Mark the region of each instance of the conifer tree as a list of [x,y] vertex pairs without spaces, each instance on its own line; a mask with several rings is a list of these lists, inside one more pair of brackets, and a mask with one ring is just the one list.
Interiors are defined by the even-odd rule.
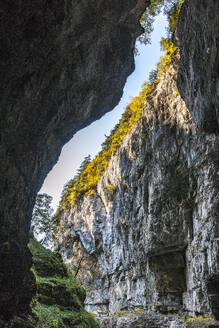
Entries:
[[53,243],[52,236],[54,219],[52,206],[51,208],[52,197],[47,194],[43,193],[45,194],[38,194],[36,198],[35,205],[33,210],[31,226],[31,229],[33,232],[34,237],[44,246],[50,248],[52,247]]

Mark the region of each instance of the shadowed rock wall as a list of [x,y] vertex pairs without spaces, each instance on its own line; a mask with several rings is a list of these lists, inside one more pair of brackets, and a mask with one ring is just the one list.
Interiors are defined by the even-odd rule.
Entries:
[[133,50],[136,37],[142,32],[137,20],[145,8],[145,2],[135,0],[123,1],[84,0],[58,1],[48,1],[36,0],[28,2],[23,1],[2,1],[0,5],[0,75],[1,79],[0,92],[1,96],[0,105],[1,120],[0,125],[0,154],[1,162],[0,185],[0,220],[1,224],[0,243],[0,316],[8,320],[15,314],[23,313],[27,309],[35,289],[29,269],[31,265],[31,258],[26,246],[32,209],[35,197],[42,184],[45,177],[57,160],[63,144],[67,142],[76,131],[92,122],[114,107],[120,99],[126,78],[134,70]]
[[181,59],[178,80],[178,88],[186,103],[192,115],[197,127],[209,133],[218,133],[219,125],[219,36],[219,2],[216,0],[196,0],[194,1],[186,1],[182,9],[180,16],[177,33],[178,41],[181,51]]

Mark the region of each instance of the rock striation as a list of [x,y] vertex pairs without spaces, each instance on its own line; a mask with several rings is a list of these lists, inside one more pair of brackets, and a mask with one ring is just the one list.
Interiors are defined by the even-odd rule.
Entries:
[[[126,137],[117,153],[111,158],[108,168],[99,182],[95,195],[83,197],[74,209],[68,207],[60,216],[60,229],[57,239],[57,246],[70,266],[77,271],[77,277],[89,291],[85,302],[88,309],[103,315],[113,313],[114,318],[103,320],[103,327],[150,327],[186,327],[178,318],[156,317],[156,314],[172,314],[182,316],[183,312],[190,315],[207,313],[219,320],[219,219],[218,166],[219,150],[216,82],[218,78],[218,59],[217,32],[215,35],[215,23],[218,19],[217,5],[215,1],[210,1],[208,5],[203,1],[199,3],[186,1],[180,17],[179,27],[175,36],[180,45],[181,61],[177,57],[167,72],[163,74],[157,87],[146,98],[146,102],[141,121]],[[156,313],[139,321],[134,320],[130,326],[130,319],[119,323],[115,318],[117,313],[132,312],[140,308]],[[200,58],[206,54],[206,48],[199,45],[211,35],[208,40],[210,61],[208,66],[200,64]],[[198,28],[197,18],[209,26],[197,31],[200,39],[191,32]],[[187,39],[194,40],[194,44],[189,47]],[[188,32],[183,36],[183,29]],[[182,94],[182,99],[177,86]]]
[[218,13],[219,9],[219,2],[213,0],[207,1],[203,0],[199,1],[185,1],[184,5],[181,12],[177,31],[176,38],[181,50],[181,58],[178,79],[178,88],[190,111],[197,127],[209,133],[218,133],[219,125],[219,115],[218,111],[219,105],[219,50],[219,17]]
[[15,315],[25,312],[35,291],[32,275],[29,270],[31,266],[31,256],[27,248],[28,235],[34,199],[49,171],[56,162],[62,147],[73,135],[76,131],[92,122],[114,107],[120,99],[126,78],[134,69],[133,51],[136,38],[142,31],[138,21],[148,2],[139,0],[119,1],[90,0],[86,1],[45,1],[39,0],[28,2],[22,0],[12,2],[7,0],[0,3],[1,36],[0,41],[0,71],[1,81],[0,92],[1,96],[0,109],[1,120],[0,125],[0,154],[1,162],[0,185],[0,218],[1,222],[0,245],[0,317],[8,321]]

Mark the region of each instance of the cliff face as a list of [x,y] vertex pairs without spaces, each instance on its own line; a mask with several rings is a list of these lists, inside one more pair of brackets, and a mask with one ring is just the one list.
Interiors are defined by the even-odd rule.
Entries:
[[98,118],[117,104],[121,96],[126,77],[134,70],[133,51],[135,39],[141,32],[138,19],[145,8],[145,2],[135,0],[121,1],[47,1],[36,0],[28,4],[24,1],[3,1],[0,5],[1,33],[0,60],[1,83],[0,90],[1,97],[0,104],[1,121],[0,126],[1,139],[0,152],[1,163],[0,184],[0,217],[1,223],[0,242],[0,316],[9,320],[13,315],[25,312],[34,293],[34,289],[30,272],[31,258],[27,248],[28,234],[32,209],[35,196],[48,172],[56,162],[63,144],[69,140],[76,131]]
[[196,132],[190,114],[176,87],[176,67],[172,67],[168,72],[163,75],[155,91],[146,97],[146,104],[141,123],[127,136],[119,150],[111,160],[108,168],[98,185],[96,195],[83,198],[79,203],[76,210],[69,209],[62,214],[61,227],[58,243],[68,263],[79,270],[78,277],[90,291],[86,299],[87,309],[96,309],[101,312],[113,312],[117,309],[131,309],[141,306],[166,313],[179,311],[185,309],[192,313],[206,313],[212,310],[210,295],[213,287],[217,285],[218,263],[218,232],[217,207],[218,198],[216,182],[216,169],[215,158],[216,136]]
[[181,50],[181,58],[178,79],[178,88],[186,103],[191,113],[197,127],[209,133],[217,133],[219,124],[219,115],[218,111],[219,105],[219,51],[219,33],[218,29],[219,23],[219,2],[212,0],[208,1],[202,0],[200,1],[186,1],[181,11],[176,38]]
[[[105,177],[100,182],[96,196],[97,206],[89,198],[81,204],[84,213],[93,213],[90,220],[86,218],[88,229],[76,213],[65,213],[66,217],[75,215],[81,226],[81,232],[73,233],[76,248],[85,258],[81,266],[87,274],[86,284],[91,286],[91,279],[95,280],[99,302],[92,300],[92,292],[87,302],[90,307],[98,307],[104,310],[113,307],[111,300],[115,299],[111,281],[119,282],[115,292],[127,306],[146,303],[165,311],[165,307],[179,309],[183,293],[185,306],[190,310],[207,311],[211,308],[209,295],[218,282],[216,259],[218,230],[214,205],[217,201],[214,175],[216,119],[218,100],[218,65],[218,2],[214,0],[186,0],[180,19],[177,38],[181,49],[181,58],[178,83],[178,87],[193,118],[197,131],[190,136],[185,131],[191,127],[188,111],[180,120],[176,113],[172,129],[162,123],[155,124],[153,130],[148,129],[147,122],[137,127],[141,131],[146,124],[147,143],[144,131],[141,139],[137,133],[136,142],[130,134],[122,148],[124,151],[113,158],[110,167],[115,163],[118,175],[113,178],[113,173],[107,173],[113,186],[107,188],[108,196],[101,192],[101,184],[110,186]],[[26,246],[28,238],[29,223],[35,195],[48,172],[57,160],[61,147],[76,131],[98,118],[118,102],[126,77],[133,69],[133,50],[135,37],[141,32],[137,19],[144,8],[145,1],[80,1],[74,0],[66,2],[37,0],[28,4],[23,1],[11,2],[6,0],[0,4],[1,34],[0,60],[1,76],[1,127],[0,217],[1,221],[0,243],[0,318],[8,322],[14,315],[26,312],[35,289],[30,272],[31,258]],[[151,168],[147,179],[145,164],[138,163],[140,170],[138,174],[135,147]],[[175,281],[176,277],[180,282],[179,287],[163,286],[163,281]],[[144,277],[146,275],[156,292],[150,291]],[[165,223],[165,229],[159,227],[161,216]],[[104,272],[100,272],[99,263],[105,263]],[[188,278],[186,285],[183,273],[186,268]],[[177,151],[182,162],[178,168]],[[167,198],[167,202],[159,201],[161,196]],[[120,214],[113,210],[113,201]],[[152,178],[159,182],[159,186],[154,185]],[[66,247],[66,252],[72,252],[72,247]],[[217,296],[212,302],[217,308]],[[142,182],[142,191],[136,181]],[[166,294],[167,304],[161,298]],[[135,203],[142,198],[143,204]],[[123,303],[117,300],[116,307]],[[162,164],[163,155],[167,163]],[[128,143],[134,143],[129,150]],[[179,222],[179,227],[171,222]],[[110,251],[105,256],[103,250]],[[166,255],[162,256],[161,247]]]
[[[217,36],[215,23],[218,19],[217,3],[213,0],[208,3],[195,1],[186,1],[180,17],[177,37],[180,45],[181,61],[173,63],[169,71],[165,73],[154,91],[146,97],[146,103],[141,122],[126,137],[119,150],[111,159],[107,170],[98,184],[97,193],[89,197],[84,196],[73,211],[70,207],[61,214],[60,229],[57,239],[57,244],[69,264],[78,271],[77,276],[90,291],[86,299],[87,309],[105,313],[121,310],[134,311],[142,307],[157,313],[191,313],[212,314],[219,319],[219,261],[219,234],[218,205],[219,201],[218,186],[218,134],[217,112],[218,96],[216,91],[218,50],[216,46]],[[135,319],[128,319],[126,323],[111,318],[105,327],[145,327],[145,320],[152,327],[185,327],[174,318],[159,318],[149,315],[150,321],[147,316],[140,323]],[[202,46],[204,41],[208,43],[209,50]],[[205,26],[199,29],[201,22],[205,22]],[[185,100],[179,95],[178,86]],[[202,58],[207,64],[202,64]]]

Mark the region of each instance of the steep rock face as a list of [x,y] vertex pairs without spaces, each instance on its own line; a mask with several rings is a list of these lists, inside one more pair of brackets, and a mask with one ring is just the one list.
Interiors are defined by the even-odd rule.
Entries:
[[121,97],[122,89],[128,75],[134,70],[133,53],[135,39],[141,32],[138,20],[147,2],[139,0],[119,1],[45,1],[37,0],[30,3],[23,1],[3,1],[0,5],[1,33],[0,60],[1,83],[0,90],[1,97],[0,104],[1,123],[0,127],[1,139],[0,153],[1,163],[0,186],[0,218],[1,222],[0,243],[0,315],[9,320],[14,314],[25,312],[34,293],[34,287],[29,269],[31,265],[31,258],[26,246],[27,242],[31,214],[35,196],[48,172],[56,162],[63,144],[69,140],[77,130],[85,126],[115,106]]
[[[174,63],[168,72],[163,75],[155,90],[146,97],[146,103],[141,122],[128,134],[119,150],[112,158],[107,170],[98,184],[96,195],[82,198],[75,209],[68,208],[61,216],[61,227],[57,241],[57,245],[70,265],[78,271],[78,277],[90,291],[86,300],[87,309],[102,313],[115,312],[119,309],[132,311],[140,307],[163,313],[187,311],[192,314],[197,313],[212,313],[218,318],[218,259],[219,255],[218,244],[218,223],[217,148],[217,138],[215,134],[207,134],[196,127],[188,110],[178,91],[176,83],[178,63]],[[155,318],[152,327],[182,327],[183,326]],[[111,323],[111,327],[128,327],[128,324],[118,325]],[[135,327],[144,327],[141,323]]]
[[219,14],[219,5],[218,1],[212,0],[207,1],[203,0],[196,0],[192,1],[186,1],[182,9],[178,26],[178,31],[177,35],[179,44],[181,49],[181,59],[178,80],[178,84],[179,90],[189,108],[197,127],[209,133],[218,132],[219,124],[219,115],[218,111],[219,105]]

